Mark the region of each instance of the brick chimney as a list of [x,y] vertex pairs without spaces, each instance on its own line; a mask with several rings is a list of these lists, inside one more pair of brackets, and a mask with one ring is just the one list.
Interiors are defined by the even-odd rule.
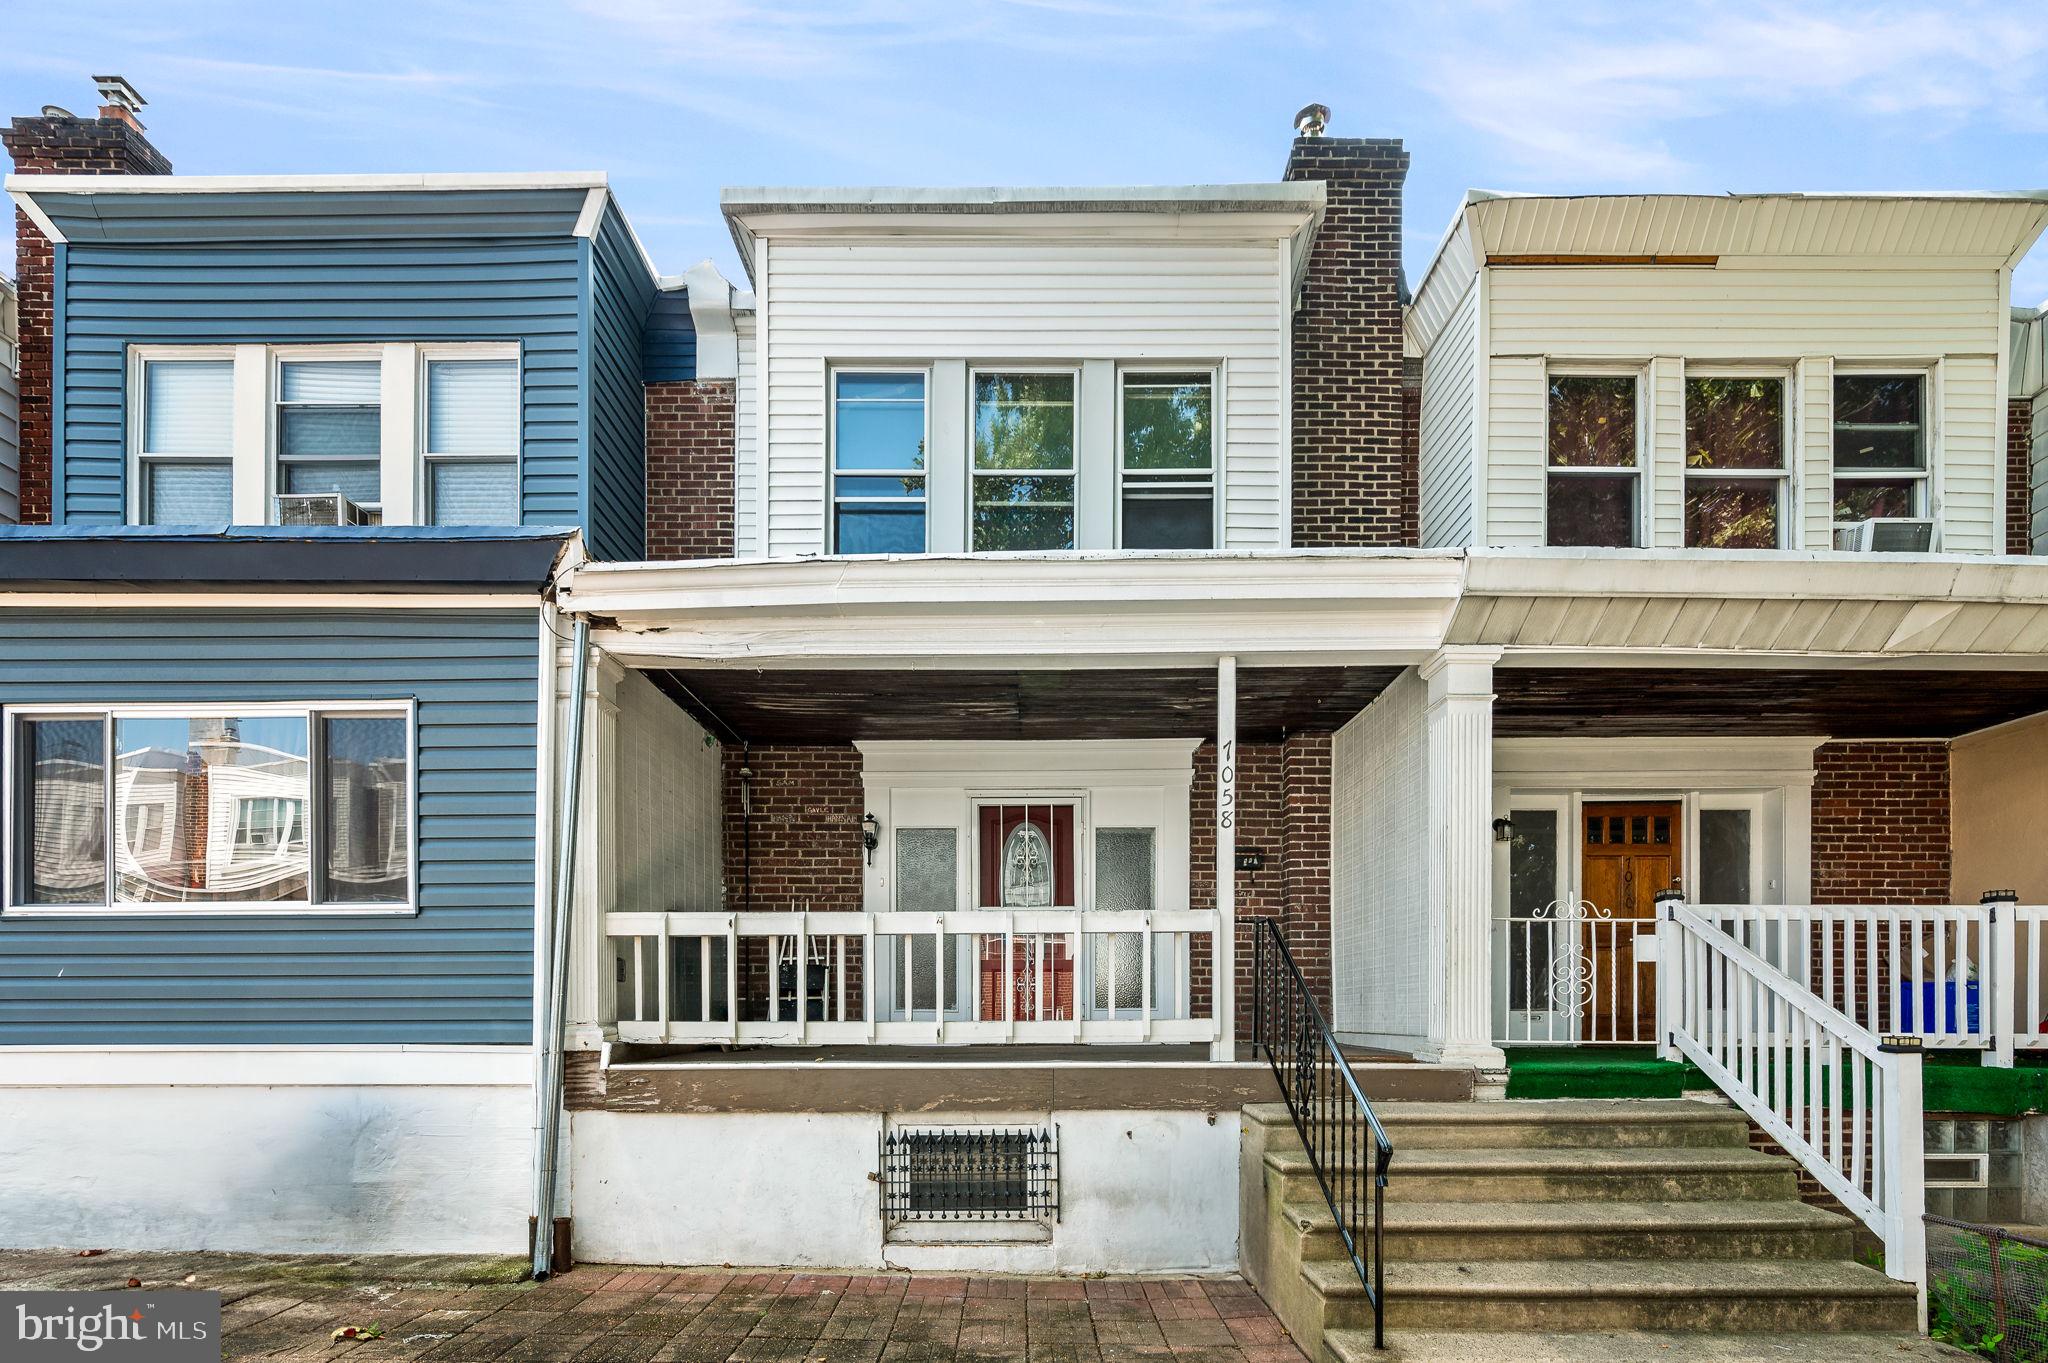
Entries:
[[[18,174],[170,175],[172,165],[148,140],[135,111],[144,103],[131,85],[118,76],[95,77],[103,102],[98,117],[79,117],[49,105],[39,116],[15,118],[0,136]],[[51,522],[53,258],[52,244],[17,206],[16,280],[19,297],[21,483],[20,520],[25,525]]]
[[1321,135],[1328,111],[1312,105],[1304,110],[1283,178],[1288,181],[1322,181],[1326,187],[1326,216],[1311,253],[1293,326],[1292,387],[1293,477],[1292,542],[1299,547],[1403,546],[1418,543],[1418,491],[1414,459],[1403,438],[1403,362],[1401,268],[1402,189],[1410,159],[1399,139],[1335,138]]

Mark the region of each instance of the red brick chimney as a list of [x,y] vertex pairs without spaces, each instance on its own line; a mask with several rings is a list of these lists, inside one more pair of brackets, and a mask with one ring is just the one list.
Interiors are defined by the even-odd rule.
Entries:
[[1410,159],[1399,139],[1332,138],[1321,134],[1329,112],[1314,105],[1302,111],[1283,179],[1324,182],[1327,196],[1324,222],[1312,249],[1293,326],[1292,387],[1293,474],[1292,541],[1298,547],[1401,546],[1418,542],[1418,494],[1414,458],[1404,447],[1401,269],[1402,190]]
[[[98,117],[79,117],[49,105],[39,116],[15,118],[0,136],[18,174],[170,175],[171,163],[149,142],[135,113],[144,101],[122,77],[95,77],[103,102]],[[19,517],[24,525],[51,522],[53,246],[25,213],[16,207],[16,280],[19,302],[21,480]]]

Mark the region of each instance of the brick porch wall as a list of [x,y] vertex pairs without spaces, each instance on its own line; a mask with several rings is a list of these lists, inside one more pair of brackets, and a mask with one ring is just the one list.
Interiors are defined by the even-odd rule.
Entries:
[[[747,885],[751,883],[751,909],[756,912],[857,910],[861,907],[864,868],[860,832],[863,803],[860,753],[850,745],[783,745],[724,748],[724,879],[726,904],[734,911],[746,910]],[[753,771],[751,837],[742,810],[740,770],[744,764]]]
[[[52,419],[54,251],[50,242],[18,206],[15,210],[19,336],[20,523],[45,524],[52,522]],[[18,174],[170,175],[172,163],[147,140],[140,128],[119,118],[17,117],[0,135]]]
[[1942,741],[1874,742],[1830,742],[1816,750],[1812,835],[1812,902],[1822,904],[1943,904],[1950,901],[1951,881],[1949,755]]
[[734,554],[735,422],[735,385],[730,379],[650,383],[645,387],[647,487],[647,554],[653,560],[732,558]]
[[2031,506],[2030,502],[2032,401],[2028,399],[2011,399],[2008,403],[2005,534],[2005,553],[2025,556],[2031,552]]

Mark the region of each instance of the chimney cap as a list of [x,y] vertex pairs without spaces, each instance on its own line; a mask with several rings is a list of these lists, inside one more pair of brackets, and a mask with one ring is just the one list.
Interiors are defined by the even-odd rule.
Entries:
[[1294,118],[1294,126],[1300,136],[1313,138],[1322,136],[1327,128],[1331,115],[1329,106],[1319,103],[1311,103],[1299,110]]
[[41,115],[50,118],[69,118],[76,117],[69,110],[55,104],[46,104],[41,107]]
[[117,75],[94,75],[93,79],[102,99],[108,104],[133,112],[144,106],[147,102],[124,76]]

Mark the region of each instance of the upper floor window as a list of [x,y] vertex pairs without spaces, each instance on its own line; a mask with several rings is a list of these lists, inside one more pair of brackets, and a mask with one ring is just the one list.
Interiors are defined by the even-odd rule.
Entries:
[[6,730],[10,908],[139,911],[404,907],[411,904],[412,733],[408,705],[352,703],[341,707],[251,705],[231,708],[77,707],[13,714]]
[[148,361],[142,365],[142,409],[138,425],[139,520],[146,524],[224,524],[232,521],[234,368],[231,358]]
[[1688,377],[1685,382],[1686,463],[1684,509],[1686,546],[1709,548],[1779,548],[1787,484],[1785,382],[1781,376]]
[[832,532],[835,551],[846,554],[915,553],[924,551],[927,543],[926,450],[926,376],[921,372],[840,372],[833,374],[832,453]]
[[280,495],[338,493],[375,515],[382,507],[381,365],[377,360],[287,361],[280,364],[276,410],[277,489]]
[[1210,549],[1215,543],[1215,452],[1212,374],[1126,373],[1122,379],[1121,544],[1131,549]]
[[520,421],[518,362],[511,359],[428,359],[426,363],[425,426],[426,521],[431,524],[484,526],[520,523],[519,473]]
[[1637,412],[1638,386],[1636,375],[1552,374],[1548,385],[1547,434],[1546,543],[1558,546],[1629,547],[1635,545],[1639,521],[1640,477]]
[[973,396],[971,549],[1020,551],[1073,549],[1075,542],[1076,435],[1076,375],[1070,372],[983,372],[973,375]]
[[1929,468],[1924,412],[1925,376],[1918,374],[1838,374],[1834,382],[1833,476],[1834,521],[1853,522],[1876,518],[1916,517],[1927,515]]

